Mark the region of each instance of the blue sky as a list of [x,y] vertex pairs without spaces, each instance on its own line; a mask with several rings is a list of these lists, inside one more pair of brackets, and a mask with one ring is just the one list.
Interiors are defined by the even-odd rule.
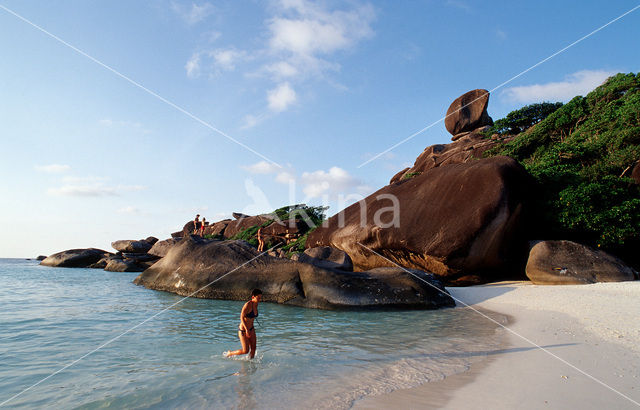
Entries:
[[[0,147],[2,151],[0,197],[0,257],[33,257],[79,246],[109,249],[111,240],[169,236],[197,212],[214,221],[238,211],[258,214],[292,202],[330,205],[330,215],[340,210],[342,206],[385,185],[396,172],[411,164],[426,146],[451,140],[442,121],[367,165],[362,163],[444,116],[450,102],[472,88],[493,88],[637,5],[634,1],[601,2],[597,1],[499,1],[483,3],[461,0],[394,2],[356,1],[156,1],[64,2],[0,0],[0,4],[165,99],[161,100],[6,11],[0,8]],[[639,72],[640,8],[492,93],[488,111],[495,120],[530,102],[565,101],[598,85],[613,72]],[[188,111],[190,117],[165,101]]]

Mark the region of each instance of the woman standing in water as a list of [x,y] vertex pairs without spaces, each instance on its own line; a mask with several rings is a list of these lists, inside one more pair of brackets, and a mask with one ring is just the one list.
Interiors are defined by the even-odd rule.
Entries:
[[253,324],[254,320],[258,316],[258,312],[257,308],[262,296],[262,292],[259,288],[252,291],[250,301],[246,302],[241,311],[238,333],[242,348],[238,350],[224,352],[225,357],[250,353],[250,360],[255,356],[257,342],[257,338]]

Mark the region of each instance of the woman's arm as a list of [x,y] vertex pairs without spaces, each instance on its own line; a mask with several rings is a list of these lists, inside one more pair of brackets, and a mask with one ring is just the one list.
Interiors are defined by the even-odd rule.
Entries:
[[245,331],[245,335],[249,335],[249,329],[246,322],[248,318],[246,316],[248,312],[251,307],[249,302],[246,302],[241,311],[241,329],[242,327]]

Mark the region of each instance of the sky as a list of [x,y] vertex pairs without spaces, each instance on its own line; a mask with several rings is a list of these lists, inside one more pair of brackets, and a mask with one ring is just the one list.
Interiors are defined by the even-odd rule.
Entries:
[[638,5],[636,1],[508,1],[432,0],[399,2],[274,0],[270,1],[184,1],[170,0],[93,2],[70,0],[64,2],[0,0],[0,227],[0,257],[34,257],[73,248],[98,247],[109,251],[112,240],[167,237],[199,213],[213,222],[237,212],[256,214],[294,203],[329,206],[329,216],[387,184],[392,176],[412,163],[427,146],[451,141],[442,120],[450,103],[465,91],[480,88],[492,90],[488,110],[494,120],[523,105],[545,101],[565,101],[588,92],[616,72],[640,72],[640,8],[550,58],[544,60]]

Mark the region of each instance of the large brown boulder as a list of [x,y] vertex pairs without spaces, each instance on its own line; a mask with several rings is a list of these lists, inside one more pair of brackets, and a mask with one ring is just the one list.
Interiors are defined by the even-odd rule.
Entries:
[[629,281],[637,278],[638,273],[619,259],[602,251],[574,242],[563,240],[535,242],[531,249],[526,267],[526,275],[534,284],[545,285],[586,284],[601,282],[608,282]]
[[226,220],[219,221],[205,226],[204,233],[206,235],[214,235],[212,236],[224,235],[224,232],[227,226],[231,221],[231,219],[224,219]]
[[457,139],[457,136],[462,133],[471,131],[484,126],[494,124],[487,112],[487,108],[489,99],[489,91],[482,89],[477,89],[468,92],[455,99],[448,109],[445,120],[445,126],[448,132],[454,136],[453,140]]
[[263,229],[264,234],[267,235],[284,237],[287,235],[295,235],[299,234],[304,224],[302,220],[290,219],[288,220],[276,220],[272,223],[264,228]]
[[393,176],[390,182],[392,184],[399,181],[419,175],[433,168],[453,164],[464,163],[483,158],[484,152],[497,146],[506,143],[514,138],[510,137],[505,138],[495,135],[490,139],[479,133],[485,129],[480,128],[449,144],[438,144],[427,147],[417,158],[413,166],[405,169]]
[[297,260],[301,262],[308,263],[316,266],[347,271],[353,271],[353,264],[351,259],[347,253],[341,250],[326,246],[324,247],[316,247],[305,250],[302,254],[298,256]]
[[104,269],[105,271],[116,272],[141,272],[146,269],[146,265],[139,264],[132,260],[116,259],[109,259]]
[[[509,157],[494,157],[461,164],[456,164],[431,169],[420,175],[384,187],[360,202],[350,206],[331,218],[310,234],[306,242],[307,247],[329,246],[344,250],[351,258],[357,271],[397,264],[409,268],[424,270],[437,274],[449,284],[470,284],[490,281],[509,271],[526,256],[526,243],[521,236],[524,206],[532,181],[522,166]],[[368,250],[361,244],[384,256],[380,256]],[[396,211],[392,213],[394,198]]]
[[189,235],[194,234],[195,228],[195,223],[192,219],[184,225],[182,231],[172,233],[172,237],[185,237]]
[[149,251],[152,248],[153,244],[146,240],[119,240],[111,243],[111,246],[115,249],[120,252],[145,253]]
[[224,238],[232,238],[237,234],[248,228],[261,225],[270,220],[270,219],[263,216],[248,216],[229,222],[224,231]]
[[164,257],[168,253],[169,249],[181,240],[174,238],[170,238],[168,239],[156,242],[153,246],[147,253],[153,255],[160,257]]
[[55,267],[70,267],[85,268],[99,261],[99,260],[112,254],[109,252],[99,249],[93,248],[87,249],[73,249],[60,252],[47,257],[40,262],[41,265]]
[[208,240],[195,237],[186,237],[170,250],[165,257],[146,270],[135,279],[134,283],[153,289],[171,292],[184,296],[191,295],[202,298],[247,300],[253,287],[263,290],[263,301],[314,308],[332,309],[361,308],[411,308],[432,309],[455,304],[440,282],[427,273],[413,270],[409,273],[397,268],[388,268],[366,272],[346,272],[323,268],[286,259],[259,254],[256,249],[243,241],[222,241]]

